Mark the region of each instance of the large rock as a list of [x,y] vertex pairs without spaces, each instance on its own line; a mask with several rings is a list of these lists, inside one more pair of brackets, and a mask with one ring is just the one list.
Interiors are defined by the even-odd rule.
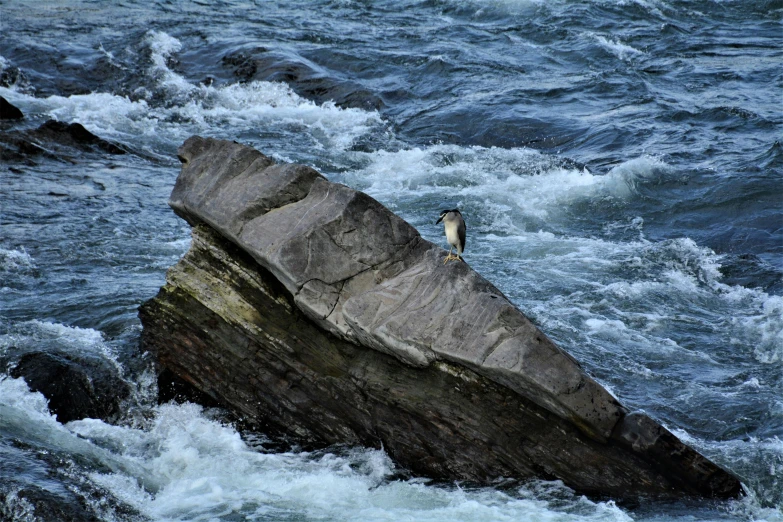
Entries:
[[688,447],[648,416],[630,412],[588,375],[572,357],[556,346],[493,286],[464,263],[442,264],[445,251],[423,239],[413,227],[365,194],[328,181],[308,166],[277,164],[259,152],[236,143],[192,137],[178,151],[183,165],[169,204],[194,227],[191,251],[167,274],[167,282],[156,298],[142,305],[143,347],[155,355],[160,365],[258,425],[292,434],[316,444],[350,443],[382,447],[401,465],[428,476],[486,483],[501,477],[560,479],[578,491],[622,497],[641,495],[676,497],[684,494],[723,497],[738,495],[741,487],[736,479]]

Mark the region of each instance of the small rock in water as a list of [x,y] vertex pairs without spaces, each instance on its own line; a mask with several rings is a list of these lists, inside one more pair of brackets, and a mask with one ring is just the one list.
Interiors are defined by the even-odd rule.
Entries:
[[51,142],[83,150],[93,148],[112,154],[124,154],[127,152],[122,148],[95,135],[89,131],[82,125],[78,123],[67,123],[54,120],[48,120],[37,129],[29,133],[30,137],[36,138],[45,142]]
[[21,110],[9,102],[4,98],[0,95],[0,120],[14,120],[23,119],[24,116]]
[[23,355],[10,373],[13,378],[23,377],[31,389],[41,393],[48,399],[50,411],[57,416],[58,421],[62,423],[85,418],[94,418],[111,421],[120,411],[120,403],[130,395],[130,387],[107,362],[96,357],[76,358],[69,354],[46,352],[32,352]]
[[9,493],[0,491],[0,501],[4,504],[0,506],[0,516],[8,516],[10,520],[34,520],[38,522],[100,522],[99,518],[84,506],[84,501],[68,490],[62,491],[60,495],[39,487],[28,487]]
[[35,164],[31,157],[42,156],[64,161],[75,162],[71,155],[75,152],[93,152],[106,153],[116,155],[125,154],[129,151],[122,146],[108,141],[96,136],[79,123],[69,123],[49,120],[36,129],[19,131],[15,130],[4,132],[0,131],[0,161],[24,163],[30,165]]

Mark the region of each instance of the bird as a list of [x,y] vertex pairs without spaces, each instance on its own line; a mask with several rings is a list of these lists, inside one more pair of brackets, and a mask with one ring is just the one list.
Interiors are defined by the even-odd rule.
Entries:
[[[455,209],[449,210],[441,210],[439,219],[434,224],[438,224],[443,220],[446,238],[451,247],[449,253],[444,260],[444,264],[451,260],[459,260],[464,261],[461,256],[464,250],[466,241],[466,226],[459,209]],[[452,251],[455,247],[457,251],[457,255],[452,255]]]

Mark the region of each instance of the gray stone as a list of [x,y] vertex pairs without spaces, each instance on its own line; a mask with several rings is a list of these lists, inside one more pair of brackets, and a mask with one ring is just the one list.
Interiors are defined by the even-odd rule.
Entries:
[[321,444],[345,443],[383,446],[393,458],[414,471],[436,477],[487,482],[503,476],[557,478],[580,491],[618,496],[647,494],[668,497],[690,494],[722,497],[738,495],[739,481],[679,441],[649,417],[630,414],[571,357],[536,328],[499,290],[464,263],[442,264],[446,251],[422,239],[413,227],[365,194],[327,180],[308,167],[278,164],[251,148],[230,142],[192,137],[179,150],[183,166],[169,204],[194,226],[191,250],[168,274],[166,287],[141,309],[144,348],[155,354],[161,366],[256,423]]

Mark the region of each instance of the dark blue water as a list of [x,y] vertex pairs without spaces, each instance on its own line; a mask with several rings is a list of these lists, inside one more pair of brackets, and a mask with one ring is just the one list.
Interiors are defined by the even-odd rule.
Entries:
[[[65,0],[43,3],[7,1],[0,4],[0,94],[24,111],[27,119],[0,130],[32,129],[49,119],[81,123],[93,133],[127,147],[131,154],[55,150],[53,155],[0,163],[0,297],[0,357],[10,361],[31,350],[56,349],[99,355],[120,368],[135,390],[117,426],[87,419],[62,425],[48,414],[44,398],[0,368],[0,514],[12,520],[32,520],[32,507],[17,491],[34,486],[106,520],[782,520],[783,511],[783,2],[695,0],[332,2],[96,2]],[[168,269],[189,248],[189,229],[165,205],[178,171],[176,148],[192,134],[238,140],[278,159],[312,165],[331,179],[368,192],[413,224],[430,240],[442,243],[442,230],[433,225],[439,209],[459,206],[468,221],[467,259],[631,409],[643,409],[702,452],[741,477],[749,495],[739,502],[623,505],[580,497],[558,483],[536,482],[512,488],[468,490],[400,479],[384,453],[360,448],[280,453],[259,435],[242,436],[217,413],[190,405],[157,405],[150,362],[138,353],[138,305],[156,294]]]

